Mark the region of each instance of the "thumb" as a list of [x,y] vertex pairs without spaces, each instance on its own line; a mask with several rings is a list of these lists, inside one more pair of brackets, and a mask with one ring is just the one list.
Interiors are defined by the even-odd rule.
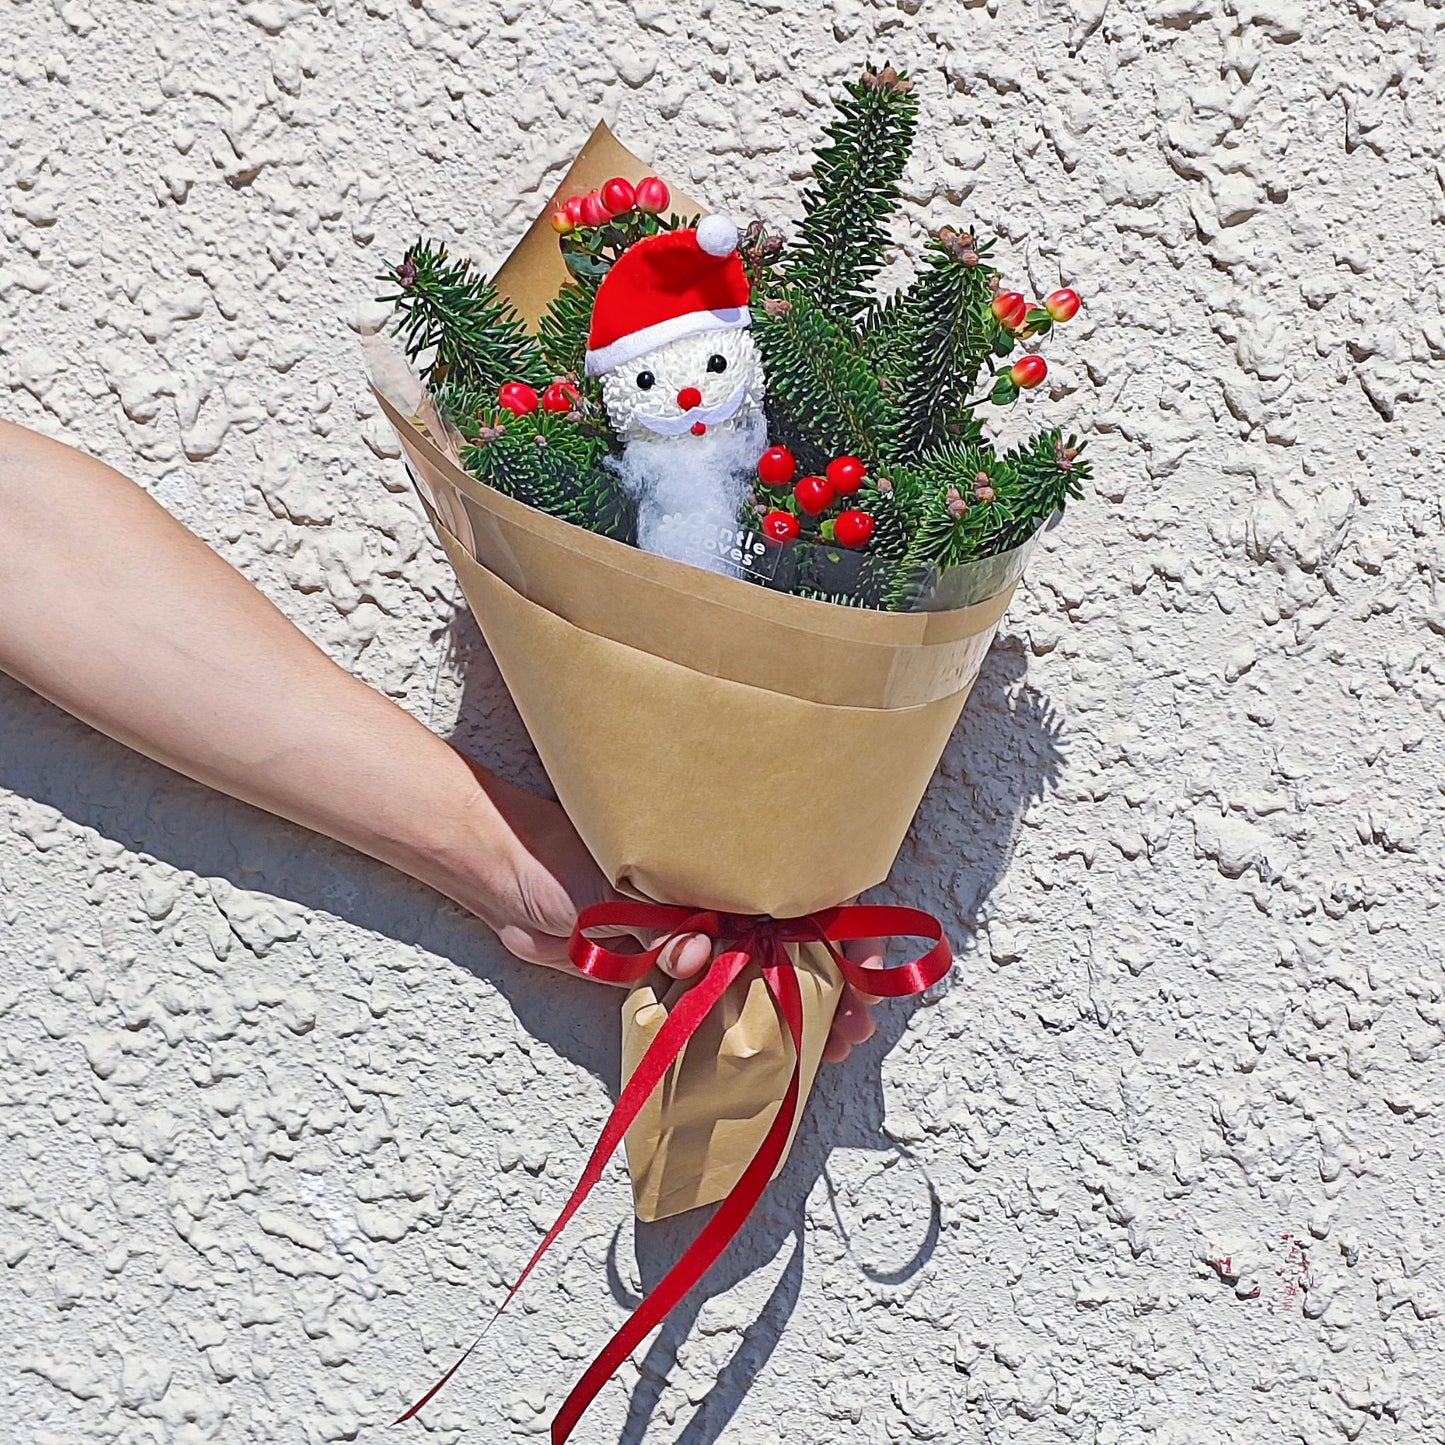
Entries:
[[680,936],[669,941],[658,957],[658,966],[666,973],[677,980],[686,980],[697,976],[712,959],[712,941],[705,934],[695,933]]

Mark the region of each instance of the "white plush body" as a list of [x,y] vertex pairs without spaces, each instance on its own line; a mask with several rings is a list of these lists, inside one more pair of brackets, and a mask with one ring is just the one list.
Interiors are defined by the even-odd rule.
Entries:
[[[644,550],[718,570],[729,570],[726,563],[699,552],[698,536],[734,528],[740,507],[753,485],[757,461],[767,444],[764,372],[754,344],[746,329],[703,333],[668,343],[603,376],[603,396],[608,415],[625,446],[617,468],[638,505],[638,543]],[[701,393],[701,404],[684,410],[678,396],[689,387]],[[709,360],[720,356],[726,364],[724,370],[709,369]]]

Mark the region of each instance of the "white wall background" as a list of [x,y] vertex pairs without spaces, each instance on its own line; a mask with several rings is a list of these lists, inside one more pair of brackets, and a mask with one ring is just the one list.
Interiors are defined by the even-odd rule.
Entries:
[[[730,1442],[1419,1442],[1445,1439],[1442,1123],[1445,542],[1440,485],[1442,146],[1437,3],[1252,0],[833,0],[504,0],[4,1],[0,11],[0,408],[133,473],[349,667],[516,778],[540,775],[362,387],[350,322],[384,260],[424,232],[500,261],[598,116],[710,204],[786,220],[830,89],[876,55],[916,73],[927,123],[909,178],[910,233],[960,217],[992,230],[1025,291],[1075,283],[1087,309],[1053,346],[1052,397],[1028,403],[1092,434],[1098,482],[1033,568],[897,868],[890,895],[942,911],[963,946],[952,986],[922,1008],[885,1007],[879,1039],[822,1081],[792,1165],[718,1279],[609,1390],[576,1438],[585,1445]],[[564,1198],[616,1082],[615,996],[508,962],[478,924],[392,873],[152,768],[0,679],[0,1301],[6,1439],[40,1445],[367,1440],[449,1359]],[[619,1168],[485,1354],[433,1409],[428,1440],[542,1439],[552,1407],[683,1233],[633,1230]]]

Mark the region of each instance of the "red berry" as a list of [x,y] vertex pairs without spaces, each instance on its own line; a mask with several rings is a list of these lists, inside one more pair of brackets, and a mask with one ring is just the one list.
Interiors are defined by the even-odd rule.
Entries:
[[824,477],[814,475],[802,478],[794,488],[794,496],[801,508],[810,516],[816,516],[825,511],[835,498],[835,487]]
[[601,198],[609,210],[615,215],[623,214],[633,209],[636,195],[633,185],[624,178],[615,177],[606,181],[601,190]]
[[830,462],[826,470],[826,477],[838,494],[850,495],[858,491],[867,472],[866,466],[858,457],[850,455],[843,455]]
[[776,445],[767,449],[760,457],[757,466],[758,475],[763,484],[772,487],[785,487],[791,483],[796,473],[796,462],[789,449],[781,445]]
[[764,516],[761,525],[763,534],[766,538],[778,542],[785,542],[796,538],[800,531],[800,524],[797,518],[790,513],[780,510],[771,510]]
[[1009,368],[1007,376],[1021,391],[1037,387],[1047,376],[1047,365],[1043,358],[1036,354],[1027,354],[1022,357]]
[[587,194],[583,199],[583,224],[594,227],[606,224],[612,217],[600,194],[594,191]]
[[585,200],[584,196],[572,196],[563,205],[563,211],[574,227],[583,224],[583,215]]
[[671,199],[668,187],[658,177],[649,177],[638,183],[635,192],[634,204],[637,209],[649,214],[659,214],[668,208]]
[[1003,292],[998,295],[991,304],[991,311],[1002,326],[1009,330],[1015,330],[1023,325],[1028,309],[1026,298],[1019,292]]
[[560,235],[570,234],[575,228],[575,223],[565,209],[557,209],[551,215],[551,224],[554,230]]
[[513,381],[502,384],[499,393],[499,406],[519,416],[528,414],[538,409],[539,397],[535,389],[526,383]]
[[1044,307],[1053,321],[1061,323],[1069,321],[1080,310],[1081,300],[1077,293],[1071,289],[1065,288],[1051,293],[1044,302]]
[[542,394],[541,405],[547,412],[564,413],[571,411],[579,399],[578,389],[570,383],[562,381],[553,381]]
[[849,548],[856,548],[865,545],[872,536],[875,525],[873,517],[862,511],[850,509],[842,512],[834,521],[834,538],[839,545]]

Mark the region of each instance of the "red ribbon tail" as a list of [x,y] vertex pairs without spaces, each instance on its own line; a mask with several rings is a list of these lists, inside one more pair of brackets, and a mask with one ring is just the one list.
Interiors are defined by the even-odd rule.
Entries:
[[549,1248],[591,1192],[627,1130],[672,1063],[751,956],[736,949],[717,958],[702,979],[679,999],[636,1068],[614,1107],[575,1188],[556,1219],[490,1319],[459,1359],[413,1404],[393,1423],[401,1424],[415,1417],[442,1389],[477,1348]]
[[[952,965],[952,953],[939,921],[919,910],[892,906],[843,906],[800,918],[779,920],[622,901],[591,906],[578,919],[568,950],[580,972],[614,983],[634,982],[651,968],[668,938],[694,930],[718,939],[737,939],[737,946],[722,954],[673,1007],[621,1094],[571,1196],[494,1314],[460,1358],[396,1423],[413,1419],[453,1377],[477,1347],[592,1190],[630,1125],[692,1036],[745,966],[757,955],[766,984],[788,1028],[795,1054],[790,1084],[762,1144],[736,1184],[684,1254],[605,1347],[564,1402],[552,1424],[552,1445],[564,1445],[583,1413],[620,1364],[714,1264],[751,1213],[784,1156],[799,1112],[803,1013],[799,983],[785,943],[817,942],[826,948],[847,982],[862,993],[893,997],[919,994],[942,978]],[[882,936],[910,936],[932,940],[928,952],[908,963],[868,970],[844,956],[836,944]],[[661,932],[662,940],[640,954],[619,954],[585,937],[589,928]]]
[[803,1013],[799,985],[790,960],[773,958],[763,968],[767,985],[780,1006],[794,1045],[795,1060],[788,1089],[765,1139],[742,1176],[685,1253],[647,1297],[588,1368],[564,1402],[551,1426],[551,1445],[564,1445],[587,1408],[624,1359],[669,1313],[714,1264],[752,1212],[783,1157],[798,1114],[800,1086]]

